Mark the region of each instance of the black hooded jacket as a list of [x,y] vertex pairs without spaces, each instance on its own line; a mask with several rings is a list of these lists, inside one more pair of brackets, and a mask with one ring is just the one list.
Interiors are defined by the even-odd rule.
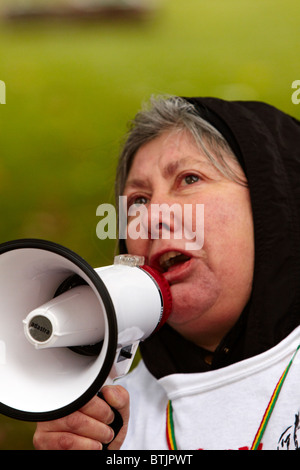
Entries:
[[226,366],[261,353],[273,347],[286,337],[299,325],[300,313],[300,122],[288,115],[269,105],[259,102],[234,101],[230,102],[214,98],[185,98],[195,105],[199,114],[217,128],[224,136],[239,160],[248,180],[254,223],[255,251],[255,263],[252,295],[238,322],[222,341],[215,352],[211,361],[207,352],[186,340],[166,325],[141,344],[141,354],[150,372],[157,378],[173,373],[199,372]]

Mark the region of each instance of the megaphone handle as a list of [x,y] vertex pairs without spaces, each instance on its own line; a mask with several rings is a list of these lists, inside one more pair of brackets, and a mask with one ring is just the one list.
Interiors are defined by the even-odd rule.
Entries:
[[[118,410],[114,409],[116,408],[111,407],[112,410],[115,416],[113,421],[110,425],[111,428],[113,429],[115,436],[118,434],[123,425],[123,420],[121,415]],[[101,391],[99,391],[97,395],[100,398],[105,401],[106,401]],[[103,444],[103,450],[107,450],[110,443],[108,444]]]

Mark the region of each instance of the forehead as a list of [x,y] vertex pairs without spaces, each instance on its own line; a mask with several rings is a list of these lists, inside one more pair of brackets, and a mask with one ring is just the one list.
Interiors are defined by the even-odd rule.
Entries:
[[176,172],[183,169],[192,170],[198,170],[204,173],[201,175],[214,179],[224,179],[242,183],[243,185],[247,184],[247,179],[238,161],[233,153],[228,149],[220,148],[217,143],[211,144],[203,137],[201,144],[195,140],[194,136],[187,130],[180,130],[176,129],[164,133],[145,144],[140,147],[133,158],[132,164],[125,180],[125,190],[130,186],[144,187],[156,176],[158,171],[165,178],[171,178]]
[[192,136],[187,131],[167,132],[145,144],[139,148],[134,157],[128,176],[129,181],[134,174],[147,174],[155,168],[158,168],[163,174],[163,176],[167,177],[171,175],[181,166],[199,162],[208,162],[207,158],[201,150],[197,146]]
[[170,161],[175,163],[178,158],[183,156],[187,156],[188,153],[194,153],[199,154],[199,150],[193,137],[189,132],[182,130],[173,130],[175,131],[164,132],[164,133],[141,146],[136,153],[133,160],[133,164],[138,159],[140,164],[141,162],[147,156],[147,160],[154,159],[159,163],[170,162]]

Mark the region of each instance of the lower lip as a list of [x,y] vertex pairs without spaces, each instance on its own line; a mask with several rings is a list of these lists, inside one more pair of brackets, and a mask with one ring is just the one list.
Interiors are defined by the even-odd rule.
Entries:
[[163,273],[163,275],[167,281],[171,284],[175,282],[183,281],[190,273],[192,269],[193,261],[192,257],[191,259],[183,263],[180,263],[173,266],[169,268],[167,272]]

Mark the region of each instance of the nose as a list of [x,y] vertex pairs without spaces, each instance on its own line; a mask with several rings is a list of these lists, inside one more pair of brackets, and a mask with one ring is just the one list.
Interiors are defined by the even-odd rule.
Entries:
[[144,239],[151,240],[160,239],[181,238],[182,234],[182,225],[183,221],[182,212],[182,208],[180,204],[175,202],[167,194],[163,194],[160,190],[160,194],[152,194],[151,198],[148,204],[136,206],[132,206],[130,209],[131,220],[128,225],[128,236],[132,239]]
[[147,221],[149,238],[152,239],[165,238],[169,238],[172,231],[172,225],[171,214],[167,203],[153,203],[149,205]]
[[178,234],[182,229],[182,208],[180,204],[175,202],[170,195],[161,192],[158,194],[153,194],[150,204],[148,205],[147,218],[147,226],[149,239],[156,239],[161,238],[163,239],[178,238]]

